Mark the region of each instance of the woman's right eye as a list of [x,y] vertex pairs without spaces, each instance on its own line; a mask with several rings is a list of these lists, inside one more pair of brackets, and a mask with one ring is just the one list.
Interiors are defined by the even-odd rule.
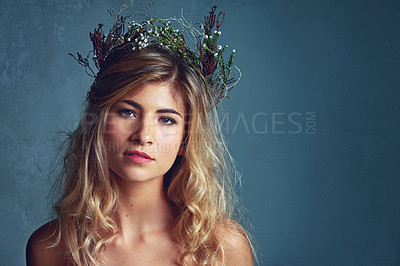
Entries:
[[121,117],[128,118],[136,118],[136,113],[132,110],[126,109],[122,109],[117,112],[119,113]]

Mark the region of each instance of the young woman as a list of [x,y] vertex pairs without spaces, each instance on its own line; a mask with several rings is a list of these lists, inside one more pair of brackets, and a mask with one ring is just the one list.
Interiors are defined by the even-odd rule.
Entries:
[[[86,110],[78,127],[68,138],[68,145],[61,174],[63,193],[56,207],[57,218],[41,227],[31,235],[27,247],[27,265],[240,265],[253,265],[252,249],[245,231],[232,218],[234,196],[224,159],[228,154],[220,134],[215,106],[215,97],[212,93],[210,81],[189,57],[158,40],[145,43],[129,43],[129,52],[124,45],[114,49],[101,61],[99,50],[96,54],[100,70],[88,94]],[[124,42],[131,39],[124,34]]]

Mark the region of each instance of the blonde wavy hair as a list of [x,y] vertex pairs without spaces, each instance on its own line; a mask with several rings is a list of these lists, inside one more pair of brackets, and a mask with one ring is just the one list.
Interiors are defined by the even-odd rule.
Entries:
[[216,226],[228,226],[237,233],[246,234],[239,226],[232,226],[236,199],[229,175],[227,165],[231,159],[222,136],[217,113],[204,78],[190,63],[176,54],[164,48],[153,45],[114,59],[97,76],[88,95],[87,106],[82,119],[75,131],[68,135],[65,155],[58,183],[58,189],[62,189],[61,196],[55,205],[58,224],[56,232],[56,241],[53,246],[61,244],[65,247],[66,254],[76,265],[95,265],[102,261],[101,252],[119,231],[115,218],[118,201],[118,188],[107,165],[107,152],[104,139],[105,124],[111,105],[149,82],[169,82],[173,84],[177,94],[181,96],[186,104],[187,116],[185,138],[186,152],[183,157],[178,156],[173,166],[164,176],[164,189],[175,217],[170,228],[171,237],[185,250],[179,259],[181,264],[186,265],[186,258],[192,258],[199,265],[214,265],[224,260],[224,250],[216,231]]

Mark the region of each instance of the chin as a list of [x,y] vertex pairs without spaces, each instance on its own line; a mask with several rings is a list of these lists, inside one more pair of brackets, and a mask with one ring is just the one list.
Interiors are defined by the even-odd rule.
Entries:
[[125,169],[121,171],[116,171],[112,170],[116,179],[121,181],[130,182],[143,182],[160,178],[161,178],[165,175],[160,175],[149,173],[144,169],[139,169],[129,170]]

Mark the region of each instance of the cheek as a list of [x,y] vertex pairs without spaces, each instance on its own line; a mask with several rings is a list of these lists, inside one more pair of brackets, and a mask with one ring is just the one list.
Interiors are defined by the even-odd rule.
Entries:
[[183,134],[178,134],[180,133],[175,131],[175,133],[173,134],[164,134],[159,138],[163,140],[162,141],[158,143],[162,145],[160,147],[162,152],[169,153],[173,153],[171,154],[177,153],[181,145],[183,137]]
[[117,131],[118,131],[115,124],[113,123],[109,123],[108,120],[105,129],[104,135],[106,143],[115,142],[117,139]]
[[124,129],[125,128],[123,124],[116,121],[110,120],[108,120],[105,128],[104,137],[105,142],[106,146],[106,150],[110,153],[117,152],[123,148],[123,142],[127,135]]
[[111,140],[113,141],[125,138],[131,134],[132,122],[123,120],[121,119],[111,117],[107,120],[105,130],[105,134],[106,140]]

